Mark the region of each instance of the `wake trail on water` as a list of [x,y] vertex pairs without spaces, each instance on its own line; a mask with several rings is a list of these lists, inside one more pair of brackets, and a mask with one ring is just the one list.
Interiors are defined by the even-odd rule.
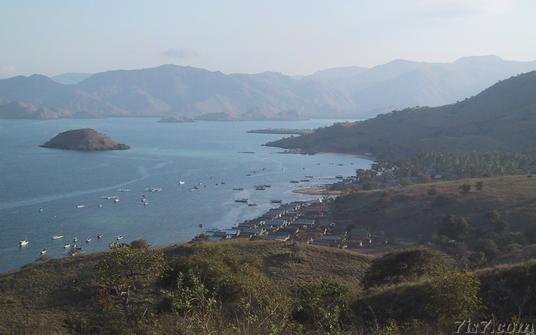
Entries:
[[11,209],[21,207],[34,205],[58,200],[71,198],[80,196],[90,194],[108,191],[127,186],[134,183],[144,180],[152,176],[147,170],[144,165],[140,165],[137,170],[139,175],[138,178],[133,179],[120,183],[114,185],[80,191],[75,191],[66,193],[58,194],[47,195],[34,198],[15,201],[9,202],[0,203],[0,210]]

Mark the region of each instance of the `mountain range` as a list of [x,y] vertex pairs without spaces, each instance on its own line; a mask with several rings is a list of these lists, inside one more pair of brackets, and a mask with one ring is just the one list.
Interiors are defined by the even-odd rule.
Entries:
[[522,62],[506,61],[496,56],[465,57],[451,63],[430,63],[399,60],[370,68],[356,67],[346,67],[323,70],[307,76],[295,77],[273,72],[253,74],[227,74],[192,67],[169,65],[137,70],[117,70],[92,74],[70,73],[49,78],[43,75],[19,76],[0,80],[0,118],[38,118],[43,119],[73,117],[115,117],[119,116],[154,117],[177,116],[209,120],[289,120],[315,117],[328,118],[366,118],[397,109],[414,106],[436,106],[455,102],[471,96],[502,79],[536,69],[536,62]]
[[329,127],[321,128],[311,134],[288,138],[269,143],[268,145],[286,148],[298,148],[308,152],[339,152],[359,154],[369,153],[381,158],[406,158],[421,152],[486,151],[534,152],[536,140],[536,70],[498,82],[475,96],[456,103],[437,107],[416,107],[379,115],[366,121],[339,123]]

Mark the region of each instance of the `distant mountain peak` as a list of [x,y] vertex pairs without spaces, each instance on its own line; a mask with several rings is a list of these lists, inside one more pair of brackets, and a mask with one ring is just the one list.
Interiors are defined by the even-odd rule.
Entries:
[[481,56],[470,56],[462,57],[456,60],[454,63],[465,63],[484,62],[501,62],[505,61],[500,57],[495,55],[483,55]]

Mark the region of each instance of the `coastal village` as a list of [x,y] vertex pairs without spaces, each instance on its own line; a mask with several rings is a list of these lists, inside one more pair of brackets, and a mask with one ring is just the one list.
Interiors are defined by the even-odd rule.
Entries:
[[230,229],[223,229],[207,230],[205,234],[196,237],[195,239],[206,239],[215,241],[219,240],[236,238],[254,240],[262,239],[276,241],[298,241],[318,245],[339,248],[349,248],[356,249],[375,248],[388,245],[388,239],[383,231],[369,231],[365,227],[353,225],[349,220],[333,220],[333,198],[325,197],[316,200],[292,202],[271,209],[260,217],[245,221]]

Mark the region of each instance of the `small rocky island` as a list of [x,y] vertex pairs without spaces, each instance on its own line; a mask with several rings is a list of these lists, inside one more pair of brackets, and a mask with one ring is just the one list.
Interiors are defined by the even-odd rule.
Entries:
[[181,123],[194,122],[194,119],[186,117],[178,117],[173,116],[169,117],[165,117],[159,120],[158,122],[163,123]]
[[65,131],[57,135],[41,146],[47,148],[54,148],[67,150],[90,151],[119,150],[125,150],[130,148],[129,145],[117,143],[106,135],[100,133],[93,129],[87,128],[85,129],[78,129]]

